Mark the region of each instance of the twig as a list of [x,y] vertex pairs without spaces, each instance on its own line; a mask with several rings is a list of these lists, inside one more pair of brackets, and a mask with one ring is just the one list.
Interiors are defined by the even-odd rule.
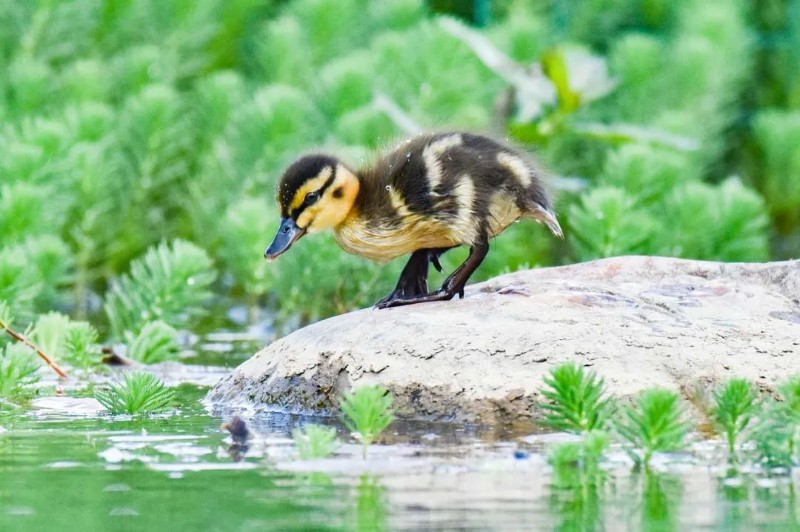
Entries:
[[56,364],[37,346],[27,338],[21,334],[13,330],[0,318],[0,326],[8,335],[35,351],[38,356],[43,359],[46,364],[62,379],[66,380],[68,377],[66,373]]

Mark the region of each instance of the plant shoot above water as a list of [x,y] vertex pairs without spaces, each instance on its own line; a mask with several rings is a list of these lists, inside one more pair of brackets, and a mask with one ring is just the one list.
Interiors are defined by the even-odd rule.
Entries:
[[363,456],[366,458],[368,448],[374,441],[394,420],[394,415],[392,409],[393,398],[384,387],[372,385],[364,385],[356,388],[352,391],[344,394],[340,402],[343,422],[350,431],[356,434],[363,446]]

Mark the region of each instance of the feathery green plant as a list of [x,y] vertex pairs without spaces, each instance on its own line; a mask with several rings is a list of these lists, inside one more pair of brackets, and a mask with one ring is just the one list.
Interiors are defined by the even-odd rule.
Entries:
[[375,385],[362,385],[343,395],[340,402],[340,407],[344,424],[351,432],[356,433],[362,444],[364,458],[366,458],[368,448],[373,442],[394,420],[394,415],[392,409],[393,397],[385,388]]
[[557,430],[581,433],[604,429],[612,411],[612,406],[609,398],[605,396],[604,381],[592,371],[587,371],[576,363],[565,363],[551,370],[544,380],[546,387],[541,393],[547,399],[553,403],[541,405],[547,412],[544,423]]
[[629,453],[636,463],[648,468],[653,453],[675,451],[682,447],[690,424],[684,419],[685,415],[680,403],[680,397],[674,392],[659,388],[653,388],[644,391],[636,400],[634,406],[629,406],[624,409],[624,416],[619,422],[617,428],[621,436],[637,450],[641,451],[641,455],[629,449]]
[[292,432],[292,437],[296,446],[300,458],[304,460],[319,459],[325,458],[334,453],[339,444],[335,428],[312,424],[308,424],[300,428],[295,428]]
[[122,337],[126,331],[136,335],[146,323],[153,320],[162,320],[175,327],[189,326],[193,319],[205,313],[204,305],[210,296],[208,288],[216,276],[211,260],[204,250],[190,243],[176,239],[171,245],[164,243],[149,249],[144,256],[132,262],[129,274],[123,276],[113,283],[106,296],[105,310],[115,336]]
[[4,333],[12,338],[26,349],[35,352],[61,379],[66,379],[67,375],[41,348],[31,341],[28,337],[31,327],[29,326],[27,331],[23,333],[12,328],[14,318],[9,307],[5,301],[0,300],[0,330]]
[[782,401],[772,401],[765,410],[761,421],[755,428],[753,437],[760,459],[770,466],[788,466],[800,462],[800,375],[795,375],[778,385],[778,390],[782,397]]
[[571,229],[568,234],[574,245],[579,259],[584,260],[618,255],[643,254],[651,247],[651,242],[659,224],[650,209],[636,207],[636,200],[625,190],[614,187],[599,187],[582,196],[580,204],[573,204],[569,210],[569,222]]
[[800,142],[800,110],[786,111],[775,109],[770,109],[759,112],[753,124],[755,137],[759,147],[764,152],[764,178],[761,187],[767,200],[768,207],[774,214],[786,218],[782,225],[788,225],[789,220],[797,223],[800,219],[800,181],[797,177],[800,173],[800,152],[796,149]]
[[34,327],[32,338],[41,348],[45,353],[49,353],[57,357],[62,351],[66,335],[70,325],[70,320],[68,316],[57,312],[50,312],[39,316]]
[[713,422],[718,431],[722,432],[727,440],[729,456],[735,460],[737,439],[748,426],[759,409],[758,398],[754,385],[750,381],[740,378],[732,378],[716,389],[713,394],[714,402],[710,414]]
[[245,197],[232,202],[227,209],[219,231],[220,235],[219,249],[222,261],[234,277],[236,283],[244,289],[246,294],[254,297],[264,294],[270,287],[275,276],[274,268],[263,259],[263,254],[270,231],[275,232],[274,218],[266,214],[277,211],[276,207],[268,201],[272,198],[255,198]]
[[35,302],[43,290],[43,284],[40,274],[37,269],[31,268],[26,255],[18,246],[0,247],[0,301],[4,301],[15,310],[16,315],[20,318],[24,318],[33,312]]
[[548,462],[555,467],[579,466],[590,470],[596,468],[599,462],[610,443],[610,437],[608,433],[600,430],[593,430],[585,432],[581,436],[581,440],[577,442],[568,442],[555,445],[548,448],[547,453]]
[[62,355],[64,360],[73,366],[86,370],[100,365],[101,361],[101,348],[98,343],[99,339],[99,333],[90,323],[83,321],[74,321],[69,323],[64,336],[63,341]]
[[779,404],[773,401],[768,401],[762,416],[755,425],[749,439],[753,442],[755,460],[767,467],[791,467],[795,461],[793,439],[795,435],[795,428],[787,417],[786,412]]
[[0,349],[0,408],[7,402],[12,404],[16,401],[22,400],[33,393],[29,385],[36,383],[39,379],[36,373],[40,366],[36,362],[30,350],[24,345],[17,343],[9,343]]
[[177,332],[174,328],[162,321],[156,320],[145,325],[131,343],[128,352],[128,356],[133,359],[148,364],[172,360],[177,360],[180,349],[177,338]]
[[112,414],[143,415],[162,412],[168,409],[174,397],[174,392],[168,388],[153,374],[141,371],[133,371],[125,374],[121,382],[113,383],[106,389],[95,390],[94,397]]

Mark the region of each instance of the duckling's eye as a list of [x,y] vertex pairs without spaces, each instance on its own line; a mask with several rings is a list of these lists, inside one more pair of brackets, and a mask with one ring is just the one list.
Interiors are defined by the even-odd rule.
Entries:
[[304,202],[308,205],[310,205],[314,203],[318,200],[319,196],[318,192],[309,192],[305,197],[305,198]]

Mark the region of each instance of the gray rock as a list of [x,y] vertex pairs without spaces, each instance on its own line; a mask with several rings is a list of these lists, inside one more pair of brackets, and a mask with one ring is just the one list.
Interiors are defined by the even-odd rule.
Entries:
[[363,383],[385,385],[395,396],[399,415],[418,418],[464,420],[490,423],[538,416],[543,375],[554,366],[570,360],[591,368],[604,378],[610,392],[624,398],[654,385],[675,389],[689,396],[733,375],[753,379],[762,389],[771,390],[778,381],[800,370],[800,261],[760,264],[732,264],[653,257],[620,257],[561,267],[521,271],[468,287],[465,299],[382,310],[365,309],[315,323],[272,343],[219,382],[208,395],[212,403],[305,411],[334,411],[342,392]]

